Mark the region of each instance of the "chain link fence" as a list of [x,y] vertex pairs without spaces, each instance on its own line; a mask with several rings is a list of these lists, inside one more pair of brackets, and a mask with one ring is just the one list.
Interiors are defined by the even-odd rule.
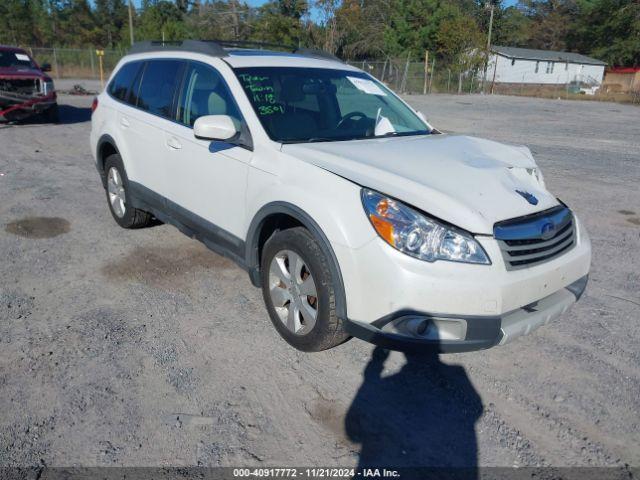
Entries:
[[398,59],[388,59],[386,60],[374,60],[346,61],[347,64],[352,65],[366,71],[384,83],[397,92],[409,94],[450,93],[479,93],[483,87],[480,76],[477,72],[466,69],[461,65],[445,66],[439,66],[436,60],[429,61],[428,69],[425,69],[425,62],[414,62]]
[[[90,47],[82,49],[70,48],[56,48],[24,47],[39,65],[50,64],[52,69],[51,74],[55,79],[66,78],[95,79],[100,79],[100,60],[96,52],[96,48]],[[120,59],[127,52],[124,50],[103,50],[102,65],[104,78],[107,78]]]
[[[433,59],[425,73],[425,62],[413,62],[405,60],[389,58],[385,60],[376,60],[346,61],[346,63],[365,70],[397,92],[413,94],[432,93],[478,93],[482,87],[479,76],[472,72],[462,71],[461,66],[441,67]],[[52,69],[51,75],[56,78],[100,79],[100,61],[95,47],[79,48],[57,48],[25,47],[40,65],[50,64]],[[121,57],[126,54],[126,49],[105,49],[102,57],[104,78],[107,78]]]
[[[438,63],[438,59],[430,59],[428,69],[425,69],[425,63],[396,58],[388,58],[384,60],[347,60],[346,63],[366,71],[399,93],[408,94],[448,93],[453,94],[470,94],[483,92],[490,93],[556,98],[560,97],[567,98],[579,95],[570,89],[570,85],[546,86],[522,84],[499,84],[491,85],[489,81],[483,85],[481,72],[467,68],[463,65]],[[60,48],[24,47],[40,65],[50,64],[52,69],[51,74],[55,79],[67,78],[80,79],[100,79],[100,60],[94,47],[80,48]],[[126,54],[126,49],[105,49],[102,58],[103,76],[107,78],[122,56]],[[639,92],[621,95],[623,101],[639,102]],[[597,98],[619,101],[614,95],[608,95],[598,92]]]

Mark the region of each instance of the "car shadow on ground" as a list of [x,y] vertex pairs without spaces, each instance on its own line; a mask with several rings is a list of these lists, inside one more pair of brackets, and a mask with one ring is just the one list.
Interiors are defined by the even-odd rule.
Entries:
[[[88,122],[91,118],[91,109],[72,106],[70,105],[59,105],[58,109],[59,115],[59,120],[55,123],[62,125],[67,125]],[[8,128],[17,126],[34,125],[46,125],[50,123],[42,114],[35,114],[21,119],[0,123],[0,128]]]
[[[390,352],[377,346],[364,371],[364,379],[346,415],[345,422],[346,433],[350,440],[361,445],[358,468],[421,467],[455,467],[455,478],[477,478],[477,442],[474,425],[483,412],[481,398],[472,385],[463,367],[447,365],[439,361],[437,353],[405,354],[406,362],[399,372],[383,377],[384,364]],[[409,470],[402,478],[414,478]],[[425,473],[414,471],[417,479]]]
[[91,108],[85,108],[77,107],[69,105],[59,105],[59,124],[73,124],[86,122],[90,121],[91,117]]

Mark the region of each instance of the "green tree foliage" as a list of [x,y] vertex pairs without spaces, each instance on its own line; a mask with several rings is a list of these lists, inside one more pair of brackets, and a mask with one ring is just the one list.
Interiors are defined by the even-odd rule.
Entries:
[[484,63],[486,47],[484,48],[485,37],[484,36],[473,19],[467,16],[461,15],[457,15],[446,19],[441,22],[435,36],[436,47],[436,52],[450,64],[458,67],[454,70],[461,71],[466,71],[478,68]]
[[306,33],[303,18],[308,15],[309,7],[306,1],[302,0],[277,0],[266,3],[259,8],[253,26],[252,35],[252,39],[266,42],[292,45],[296,46],[303,43],[303,38]]
[[[356,59],[388,57],[422,59],[427,50],[441,62],[474,66],[483,61],[490,13],[486,0],[270,0],[258,7],[251,7],[243,0],[138,0],[134,18],[135,39],[178,39],[189,38],[251,40],[322,48],[346,58]],[[490,0],[494,7],[493,44],[534,48],[575,51],[600,58],[612,65],[640,65],[640,0],[521,0],[515,5],[506,6],[503,0]],[[0,0],[0,43],[34,46],[49,46],[126,48],[129,42],[127,0]]]
[[534,48],[553,50],[564,50],[566,47],[566,40],[571,24],[576,21],[578,13],[578,8],[574,1],[570,0],[527,0],[521,3],[526,14],[531,20],[529,35],[527,46]]
[[531,37],[532,19],[525,15],[522,10],[513,6],[510,6],[501,11],[501,15],[496,20],[495,27],[495,34],[493,40],[495,44],[500,45],[518,47],[524,47],[529,46],[529,41]]
[[95,5],[94,16],[96,23],[96,45],[112,48],[128,38],[128,15],[127,6],[123,0],[95,0]]
[[617,65],[640,66],[640,2],[636,0],[606,0],[594,1],[581,1],[577,21],[572,24],[567,42],[569,48],[592,55],[605,61],[610,65]]
[[209,39],[240,40],[249,38],[252,26],[252,11],[246,3],[241,3],[236,0],[224,1],[220,0],[216,0],[212,2],[200,3],[195,4],[190,14],[186,16],[186,21],[188,28],[194,38]]
[[138,24],[135,35],[137,40],[153,39],[178,40],[190,37],[183,17],[184,13],[176,4],[165,0],[161,0],[146,6],[138,17]]

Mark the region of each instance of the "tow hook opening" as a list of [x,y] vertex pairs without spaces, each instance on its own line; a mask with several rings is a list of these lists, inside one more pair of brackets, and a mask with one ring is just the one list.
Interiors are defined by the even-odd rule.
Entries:
[[407,315],[391,320],[382,327],[382,332],[397,334],[415,339],[428,340],[464,340],[466,337],[467,327],[467,323],[465,319],[431,317],[415,315]]

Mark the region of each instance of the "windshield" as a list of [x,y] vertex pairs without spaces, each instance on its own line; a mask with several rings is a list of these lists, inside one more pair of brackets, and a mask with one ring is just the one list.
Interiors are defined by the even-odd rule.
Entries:
[[263,126],[272,140],[285,143],[299,143],[319,141],[336,141],[402,135],[423,135],[430,132],[428,126],[408,107],[383,85],[364,73],[350,71],[312,68],[257,67],[234,69]]
[[17,67],[34,68],[34,64],[28,55],[22,52],[16,51],[0,51],[0,68],[5,67],[3,68]]

